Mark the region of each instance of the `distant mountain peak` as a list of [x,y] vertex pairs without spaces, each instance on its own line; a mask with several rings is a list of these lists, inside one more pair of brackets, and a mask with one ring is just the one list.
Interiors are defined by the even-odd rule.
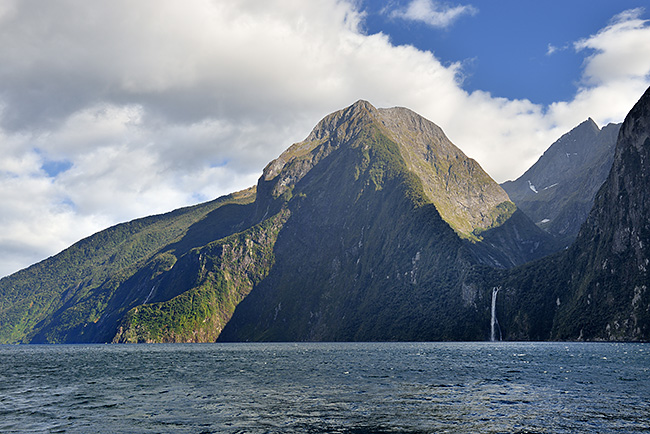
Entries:
[[588,119],[584,121],[580,124],[577,126],[579,127],[586,124],[593,126],[599,130],[601,130],[600,129],[594,120],[590,117],[588,117]]
[[503,183],[502,186],[517,206],[542,228],[563,241],[565,245],[573,240],[592,206],[594,196],[606,178],[612,164],[616,140],[620,124],[609,124],[601,130],[591,117],[562,136],[547,149],[534,165],[516,180]]
[[369,101],[361,99],[360,99],[346,109],[349,111],[363,111],[372,112],[377,110]]
[[558,140],[559,141],[565,136],[569,137],[576,134],[587,135],[597,135],[601,130],[594,120],[590,116],[588,119],[582,122],[572,129]]

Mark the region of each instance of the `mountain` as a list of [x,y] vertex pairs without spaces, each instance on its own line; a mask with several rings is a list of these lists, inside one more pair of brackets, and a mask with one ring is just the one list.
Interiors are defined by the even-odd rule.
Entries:
[[[278,237],[275,264],[269,274],[238,306],[219,339],[224,341],[259,340],[371,340],[482,339],[484,334],[479,318],[485,314],[477,306],[478,292],[461,284],[470,264],[510,264],[511,259],[504,252],[518,229],[523,241],[540,242],[522,238],[526,234],[541,237],[542,233],[507,201],[507,195],[472,161],[452,145],[437,126],[406,109],[378,110],[363,101],[323,119],[305,142],[295,145],[266,168],[263,179],[277,195],[286,193],[285,186],[292,184],[301,201],[290,207],[292,214]],[[305,162],[326,155],[305,174]],[[526,261],[521,250],[512,249],[512,258],[518,256],[517,264]],[[501,249],[478,239],[482,236],[495,242],[501,238]],[[304,175],[296,184],[296,172]]]
[[606,178],[611,168],[620,124],[609,124],[601,130],[590,117],[552,144],[533,166],[515,181],[507,181],[501,185],[518,208],[523,211],[540,227],[557,238],[564,246],[568,246],[575,238],[593,205],[594,197]]
[[554,255],[505,272],[487,269],[485,275],[475,271],[474,277],[483,282],[483,289],[500,288],[496,293],[496,311],[504,338],[514,340],[650,340],[650,278],[648,273],[650,259],[650,87],[629,113],[620,129],[612,167],[605,182],[597,193],[593,206],[574,243],[567,249]]
[[0,280],[0,342],[103,342],[112,338],[110,327],[128,309],[151,299],[150,287],[144,279],[138,288],[134,283],[144,268],[154,275],[175,266],[176,256],[191,250],[201,239],[222,237],[226,228],[241,220],[242,212],[255,198],[254,188],[199,205],[118,225],[102,231],[75,244],[57,255]]
[[508,196],[477,164],[456,148],[436,125],[405,108],[377,109],[363,100],[324,118],[304,141],[293,145],[266,167],[256,187],[200,205],[115,226],[82,241],[54,257],[0,280],[0,342],[208,342],[220,340],[361,340],[484,339],[489,318],[486,297],[477,286],[464,284],[474,265],[508,268],[550,253],[550,238],[510,202]]

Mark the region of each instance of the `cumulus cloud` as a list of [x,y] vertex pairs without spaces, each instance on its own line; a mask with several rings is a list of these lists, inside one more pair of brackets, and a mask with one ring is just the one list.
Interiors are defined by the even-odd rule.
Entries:
[[590,111],[590,116],[599,123],[620,122],[622,118],[650,84],[650,27],[647,20],[639,19],[644,10],[639,8],[624,11],[612,18],[609,24],[597,33],[574,43],[575,51],[588,53],[583,66],[583,72],[577,93],[571,101],[563,101],[552,104],[549,108],[549,115],[558,120],[565,119],[576,122],[580,114]]
[[576,42],[574,47],[579,51],[585,50],[594,51],[586,60],[583,79],[587,85],[598,85],[632,79],[645,79],[650,69],[650,28],[647,24],[647,20],[640,19],[643,9],[639,8],[622,12],[613,18],[608,26],[593,36]]
[[[649,84],[648,26],[634,10],[618,16],[600,32],[576,43],[575,48],[586,55],[583,79],[574,99],[544,107],[525,100],[509,100],[478,91],[470,94],[462,88],[462,62],[443,65],[432,53],[392,44],[387,35],[363,33],[364,14],[357,2],[337,0],[313,2],[239,0],[231,2],[162,0],[79,2],[71,1],[0,0],[0,149],[4,158],[0,159],[0,277],[37,261],[109,225],[203,201],[254,185],[264,165],[293,143],[304,139],[320,118],[361,98],[379,107],[407,106],[440,125],[455,143],[499,181],[515,177],[528,168],[551,142],[589,116],[600,122],[620,121]],[[420,18],[433,10],[449,20],[472,11],[421,1]],[[613,60],[620,70],[608,67]]]
[[446,28],[453,24],[458,18],[464,15],[474,15],[479,11],[471,5],[450,6],[433,0],[413,0],[404,8],[394,10],[389,14],[393,17],[414,21],[419,21],[436,28]]

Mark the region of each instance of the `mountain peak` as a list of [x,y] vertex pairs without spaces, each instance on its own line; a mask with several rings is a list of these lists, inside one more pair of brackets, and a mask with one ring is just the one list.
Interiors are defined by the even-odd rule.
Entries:
[[[305,140],[294,144],[284,151],[279,157],[268,164],[263,171],[263,181],[269,181],[275,179],[290,162],[299,160],[305,162],[299,170],[300,173],[293,173],[290,178],[283,180],[280,189],[276,188],[274,192],[274,196],[281,194],[280,190],[284,191],[287,182],[295,182],[303,177],[307,171],[323,157],[329,154],[331,147],[326,144],[336,143],[340,144],[349,143],[364,127],[373,122],[377,112],[376,108],[366,100],[359,100],[353,104],[343,109],[329,114],[316,125]],[[317,151],[324,146],[328,149]],[[315,158],[311,158],[315,155],[319,155]]]
[[362,112],[373,112],[377,110],[371,103],[365,100],[361,99],[360,99],[343,111]]
[[581,123],[572,130],[570,131],[574,131],[584,129],[588,129],[594,131],[594,133],[598,133],[600,130],[600,128],[596,123],[590,116],[589,118]]
[[546,231],[567,243],[573,240],[590,210],[596,193],[606,178],[612,165],[616,140],[620,124],[610,124],[601,130],[592,119],[589,118],[562,136],[548,148],[535,164],[516,180],[505,182],[502,186],[516,205]]
[[[266,167],[262,178],[263,182],[273,181],[272,194],[275,198],[287,192],[320,161],[336,149],[357,143],[357,139],[374,131],[393,142],[399,159],[403,159],[407,169],[420,179],[426,198],[435,205],[444,220],[462,237],[476,240],[479,234],[485,230],[499,225],[511,215],[515,208],[502,188],[492,180],[476,161],[469,158],[448,139],[440,127],[415,112],[403,107],[384,108],[378,109],[365,100],[359,100],[350,106],[327,116],[320,121],[304,141],[294,144]],[[263,187],[258,187],[258,191],[264,191]]]

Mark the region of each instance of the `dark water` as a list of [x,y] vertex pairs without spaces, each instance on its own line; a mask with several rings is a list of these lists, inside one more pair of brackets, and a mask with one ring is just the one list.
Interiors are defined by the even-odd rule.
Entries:
[[481,343],[434,343],[292,344],[0,346],[0,432],[147,433],[431,433],[650,433],[650,344]]

